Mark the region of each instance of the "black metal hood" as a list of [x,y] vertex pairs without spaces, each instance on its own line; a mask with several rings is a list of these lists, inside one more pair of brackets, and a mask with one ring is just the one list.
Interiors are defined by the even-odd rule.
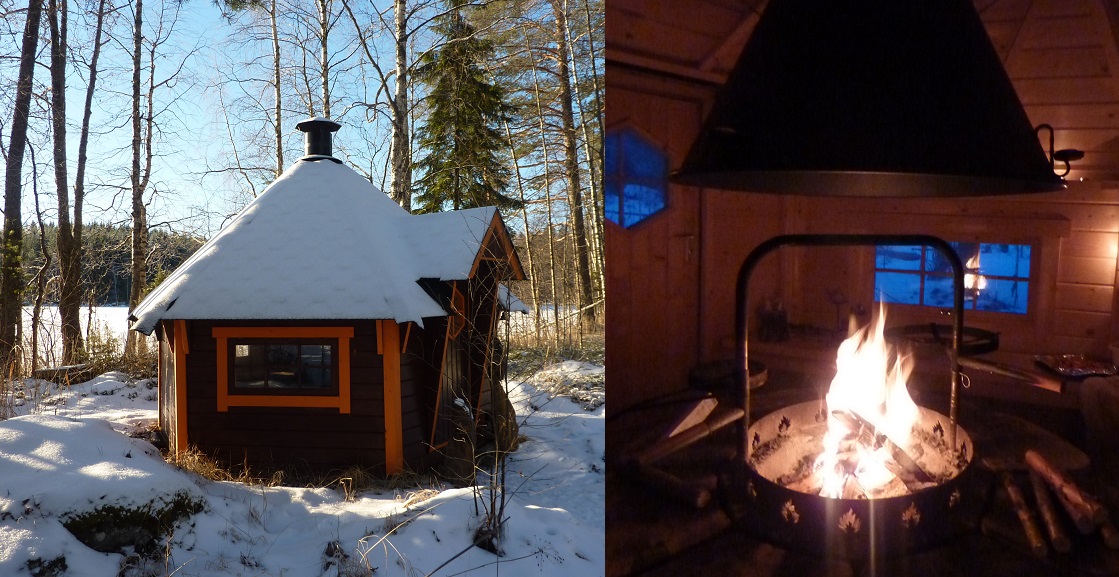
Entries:
[[786,194],[880,197],[952,197],[1054,191],[1063,187],[1042,147],[971,0],[770,0],[681,168],[673,176],[674,182],[692,186]]

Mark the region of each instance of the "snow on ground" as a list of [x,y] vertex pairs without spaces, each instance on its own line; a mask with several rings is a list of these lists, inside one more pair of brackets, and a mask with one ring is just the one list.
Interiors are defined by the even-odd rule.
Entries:
[[[362,493],[351,500],[335,488],[270,488],[204,480],[165,464],[150,443],[120,433],[144,428],[157,420],[155,390],[151,381],[130,382],[122,373],[111,373],[69,388],[38,382],[14,409],[19,416],[0,422],[0,575],[43,575],[92,576],[116,575],[127,564],[130,575],[219,576],[313,576],[374,575],[378,576],[453,575],[595,576],[605,574],[604,406],[588,410],[568,397],[551,395],[528,383],[513,385],[510,393],[527,439],[509,459],[507,481],[507,519],[503,558],[469,545],[478,520],[472,488],[445,488],[414,500],[420,489]],[[124,506],[151,498],[153,488],[168,493],[182,490],[201,499],[206,509],[178,525],[164,554],[152,565],[136,568],[136,560],[114,553],[98,553],[79,542],[61,523],[75,513],[105,504]],[[64,573],[49,573],[48,563],[61,556],[67,561]],[[574,364],[560,372],[594,372],[597,367]]]

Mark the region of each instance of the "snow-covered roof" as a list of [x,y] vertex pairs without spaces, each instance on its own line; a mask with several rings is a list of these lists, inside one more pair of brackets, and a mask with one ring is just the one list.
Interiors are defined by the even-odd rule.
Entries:
[[468,279],[486,232],[496,216],[496,209],[491,207],[425,215],[411,215],[352,169],[337,162],[304,159],[294,164],[136,307],[132,328],[149,335],[160,319],[390,319],[422,323],[424,317],[446,316],[446,311],[417,284],[418,279],[463,280]]
[[466,279],[470,273],[487,231],[491,225],[496,208],[484,207],[447,212],[411,215],[408,226],[402,228],[400,232],[403,241],[410,246],[413,256],[424,263],[425,277],[447,281]]

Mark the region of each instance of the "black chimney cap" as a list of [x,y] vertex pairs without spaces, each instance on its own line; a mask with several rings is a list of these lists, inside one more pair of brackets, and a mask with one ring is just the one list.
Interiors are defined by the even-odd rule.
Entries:
[[332,133],[337,131],[341,128],[340,124],[328,119],[320,117],[313,117],[297,123],[296,128],[305,133],[305,157],[332,157]]

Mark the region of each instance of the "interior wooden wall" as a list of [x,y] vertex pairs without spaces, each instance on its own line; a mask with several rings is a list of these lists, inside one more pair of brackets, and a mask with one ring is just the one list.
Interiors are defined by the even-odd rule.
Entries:
[[[1001,332],[1002,350],[1021,353],[1087,353],[1107,360],[1109,342],[1119,338],[1116,252],[1119,245],[1119,188],[1098,182],[1072,182],[1069,189],[1058,193],[977,199],[891,200],[784,197],[670,186],[667,210],[629,230],[610,224],[606,233],[608,310],[607,334],[608,372],[613,401],[621,408],[685,388],[688,371],[700,363],[733,356],[734,285],[740,262],[760,242],[782,233],[872,232],[937,234],[949,240],[981,239],[988,242],[1028,242],[1038,247],[1036,278],[1027,318],[974,313],[965,317],[969,324]],[[826,289],[840,289],[853,303],[872,305],[873,255],[867,250],[827,249],[783,250],[762,265],[751,282],[754,303],[768,297],[782,298],[794,322],[834,327],[836,308],[827,299]],[[680,165],[714,95],[715,85],[607,64],[608,126],[632,126],[666,150],[672,167]],[[900,310],[899,322],[938,320],[938,311]]]
[[[676,186],[670,187],[665,211],[627,230],[606,222],[605,238],[608,305],[606,327],[607,379],[611,384],[611,401],[623,407],[683,388],[688,371],[699,359],[699,320],[700,212],[699,194]],[[605,78],[609,97],[608,128],[632,127],[667,151],[672,166],[686,153],[714,94],[714,89],[609,67]]]
[[[1119,240],[1119,191],[1091,183],[1076,182],[1066,191],[1051,194],[967,199],[851,199],[792,197],[782,201],[780,233],[912,233],[933,234],[949,240],[1032,244],[1037,252],[1029,315],[1007,315],[972,311],[965,315],[966,324],[1000,332],[1001,350],[1020,353],[1088,353],[1107,360],[1115,317],[1116,251]],[[829,298],[829,290],[839,290],[853,304],[873,309],[873,249],[789,249],[780,255],[780,285],[771,292],[755,294],[754,299],[773,297],[784,299],[792,322],[828,328],[836,324],[836,308]],[[893,307],[888,315],[897,323],[948,322],[939,310],[922,307]],[[724,323],[714,341],[720,346],[707,352],[716,356],[732,353],[726,346],[733,334],[733,327]],[[705,220],[713,245],[732,241],[737,235]],[[756,204],[755,195],[729,196],[713,213],[728,213],[730,203]],[[716,273],[724,263],[716,255],[704,259],[719,263],[710,274],[723,276],[719,286],[724,288],[732,272]],[[717,318],[721,313],[713,308],[704,315]]]

